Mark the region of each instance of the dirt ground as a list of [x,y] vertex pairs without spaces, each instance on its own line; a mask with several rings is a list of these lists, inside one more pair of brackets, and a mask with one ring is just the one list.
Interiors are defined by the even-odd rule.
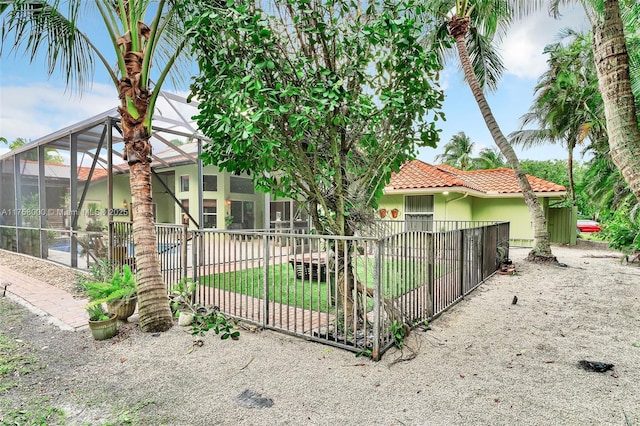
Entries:
[[[526,249],[512,249],[511,255],[518,273],[492,277],[475,292],[431,324],[429,330],[415,330],[406,342],[418,355],[409,362],[394,362],[411,351],[390,350],[379,363],[335,348],[268,331],[252,332],[242,330],[239,341],[221,340],[212,333],[204,337],[204,346],[193,346],[194,338],[178,325],[163,334],[141,334],[135,322],[121,330],[117,338],[104,343],[93,341],[89,331],[71,332],[58,329],[11,300],[0,298],[0,424],[93,425],[292,425],[367,424],[390,425],[640,425],[640,266],[621,262],[621,255],[589,242],[576,247],[553,247],[554,253],[567,267],[525,263]],[[586,371],[578,366],[580,359],[615,364],[614,369],[602,373]]]

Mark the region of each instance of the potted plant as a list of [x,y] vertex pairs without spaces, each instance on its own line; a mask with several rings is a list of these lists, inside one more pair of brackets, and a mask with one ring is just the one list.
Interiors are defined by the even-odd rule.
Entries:
[[86,308],[89,315],[89,326],[95,340],[104,340],[112,338],[117,333],[117,317],[115,313],[109,313],[105,311],[102,304],[90,304]]
[[188,326],[192,324],[197,308],[193,302],[193,295],[198,284],[189,278],[184,278],[175,284],[171,292],[170,299],[171,308],[174,315],[178,317],[178,324],[181,326]]
[[87,294],[90,300],[90,305],[96,305],[106,303],[108,307],[108,311],[116,314],[118,320],[124,322],[134,313],[137,301],[137,286],[134,275],[128,265],[122,265],[122,272],[118,269],[115,270],[110,280],[106,282],[94,282],[85,284]]

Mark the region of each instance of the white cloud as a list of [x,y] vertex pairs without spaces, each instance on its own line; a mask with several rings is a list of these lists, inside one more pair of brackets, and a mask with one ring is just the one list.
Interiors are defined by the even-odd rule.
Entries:
[[113,86],[101,84],[94,84],[92,88],[84,92],[81,96],[65,93],[64,88],[54,86],[48,83],[33,83],[22,86],[5,86],[1,87],[0,106],[2,113],[0,117],[0,135],[11,141],[20,137],[30,140],[34,140],[72,124],[101,113],[118,105],[117,93]]
[[559,30],[567,27],[580,31],[588,29],[588,24],[584,10],[577,6],[562,12],[563,16],[557,20],[549,17],[546,10],[542,11],[518,21],[513,22],[500,48],[500,52],[503,58],[507,72],[522,78],[538,78],[546,69],[547,56],[542,53],[546,45],[555,42]]

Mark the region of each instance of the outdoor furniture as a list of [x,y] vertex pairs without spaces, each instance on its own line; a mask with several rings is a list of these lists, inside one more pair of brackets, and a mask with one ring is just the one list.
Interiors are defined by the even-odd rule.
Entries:
[[315,255],[305,255],[303,256],[294,256],[290,258],[289,262],[292,266],[296,275],[296,278],[303,280],[310,280],[322,282],[326,281],[326,267],[327,265],[325,256]]

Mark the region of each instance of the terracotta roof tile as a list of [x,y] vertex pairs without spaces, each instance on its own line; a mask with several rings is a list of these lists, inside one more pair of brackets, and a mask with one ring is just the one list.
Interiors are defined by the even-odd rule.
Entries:
[[462,182],[454,176],[444,172],[431,165],[418,160],[414,160],[403,165],[398,173],[393,173],[390,182],[386,187],[394,189],[412,189],[435,188],[463,186]]
[[[108,173],[107,170],[96,166],[92,175],[92,182],[106,177]],[[89,167],[82,166],[78,168],[78,181],[86,181],[88,178],[91,168]]]
[[[465,187],[487,194],[510,194],[521,193],[520,187],[513,170],[505,168],[486,170],[462,171],[447,165],[432,166],[419,160],[413,160],[403,166],[399,172],[392,175],[391,181],[386,188],[394,190],[407,189],[442,188],[447,188],[455,186]],[[531,175],[526,175],[534,192],[566,192],[565,187]]]

